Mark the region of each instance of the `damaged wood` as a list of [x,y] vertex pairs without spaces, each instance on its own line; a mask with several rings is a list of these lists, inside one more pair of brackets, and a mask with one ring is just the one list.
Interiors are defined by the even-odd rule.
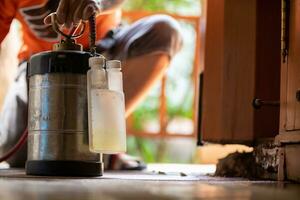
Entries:
[[276,173],[278,172],[279,160],[279,152],[280,146],[277,145],[273,142],[268,142],[257,145],[254,149],[254,152],[255,162],[259,165],[265,170],[269,173]]
[[260,179],[277,180],[278,172],[278,167],[280,162],[279,159],[280,146],[279,146],[272,142],[265,142],[254,147],[253,152],[237,152],[229,154],[228,156],[224,158],[219,160],[216,171],[215,176],[233,177],[243,177],[251,179]]

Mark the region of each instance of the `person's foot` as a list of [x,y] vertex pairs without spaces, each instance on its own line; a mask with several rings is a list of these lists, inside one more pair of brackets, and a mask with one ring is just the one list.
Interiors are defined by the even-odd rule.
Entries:
[[146,165],[140,158],[128,155],[129,154],[118,154],[114,155],[110,155],[105,158],[105,159],[108,163],[107,162],[106,169],[109,170],[142,170],[146,169]]

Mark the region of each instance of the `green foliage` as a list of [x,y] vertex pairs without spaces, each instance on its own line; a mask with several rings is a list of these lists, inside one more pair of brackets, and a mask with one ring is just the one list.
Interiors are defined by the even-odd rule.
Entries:
[[157,162],[156,157],[155,159],[156,149],[155,142],[148,139],[141,138],[135,137],[128,137],[127,142],[127,153],[129,153],[131,155],[142,157],[145,162],[148,163],[152,163]]
[[195,14],[199,13],[200,7],[200,0],[127,0],[126,4],[125,5],[125,9],[130,10],[138,10],[159,11],[165,11],[178,13],[182,13]]

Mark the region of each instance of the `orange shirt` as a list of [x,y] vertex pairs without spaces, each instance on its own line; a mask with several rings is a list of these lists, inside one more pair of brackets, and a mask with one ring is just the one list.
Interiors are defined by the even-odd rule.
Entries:
[[[24,60],[28,59],[32,55],[42,51],[51,50],[53,44],[59,40],[58,35],[53,31],[51,27],[44,25],[43,21],[44,17],[50,13],[55,11],[58,5],[59,0],[0,0],[0,44],[8,33],[11,23],[14,18],[18,20],[21,24],[22,28],[22,32],[23,44],[19,53],[19,59]],[[104,37],[108,31],[116,27],[120,23],[121,19],[121,12],[117,10],[109,14],[101,15],[97,16],[96,25],[97,23],[97,40],[98,40]],[[77,42],[83,44],[84,48],[88,46],[88,41],[89,29],[87,25],[84,33],[82,37],[77,40]]]

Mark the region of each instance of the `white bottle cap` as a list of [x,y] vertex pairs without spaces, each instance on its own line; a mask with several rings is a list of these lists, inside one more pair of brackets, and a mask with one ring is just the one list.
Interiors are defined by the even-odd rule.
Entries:
[[101,55],[97,57],[93,57],[89,58],[89,66],[92,68],[100,68],[104,66],[105,64],[105,57]]
[[109,69],[121,69],[121,61],[117,60],[110,60],[106,62],[106,68]]

